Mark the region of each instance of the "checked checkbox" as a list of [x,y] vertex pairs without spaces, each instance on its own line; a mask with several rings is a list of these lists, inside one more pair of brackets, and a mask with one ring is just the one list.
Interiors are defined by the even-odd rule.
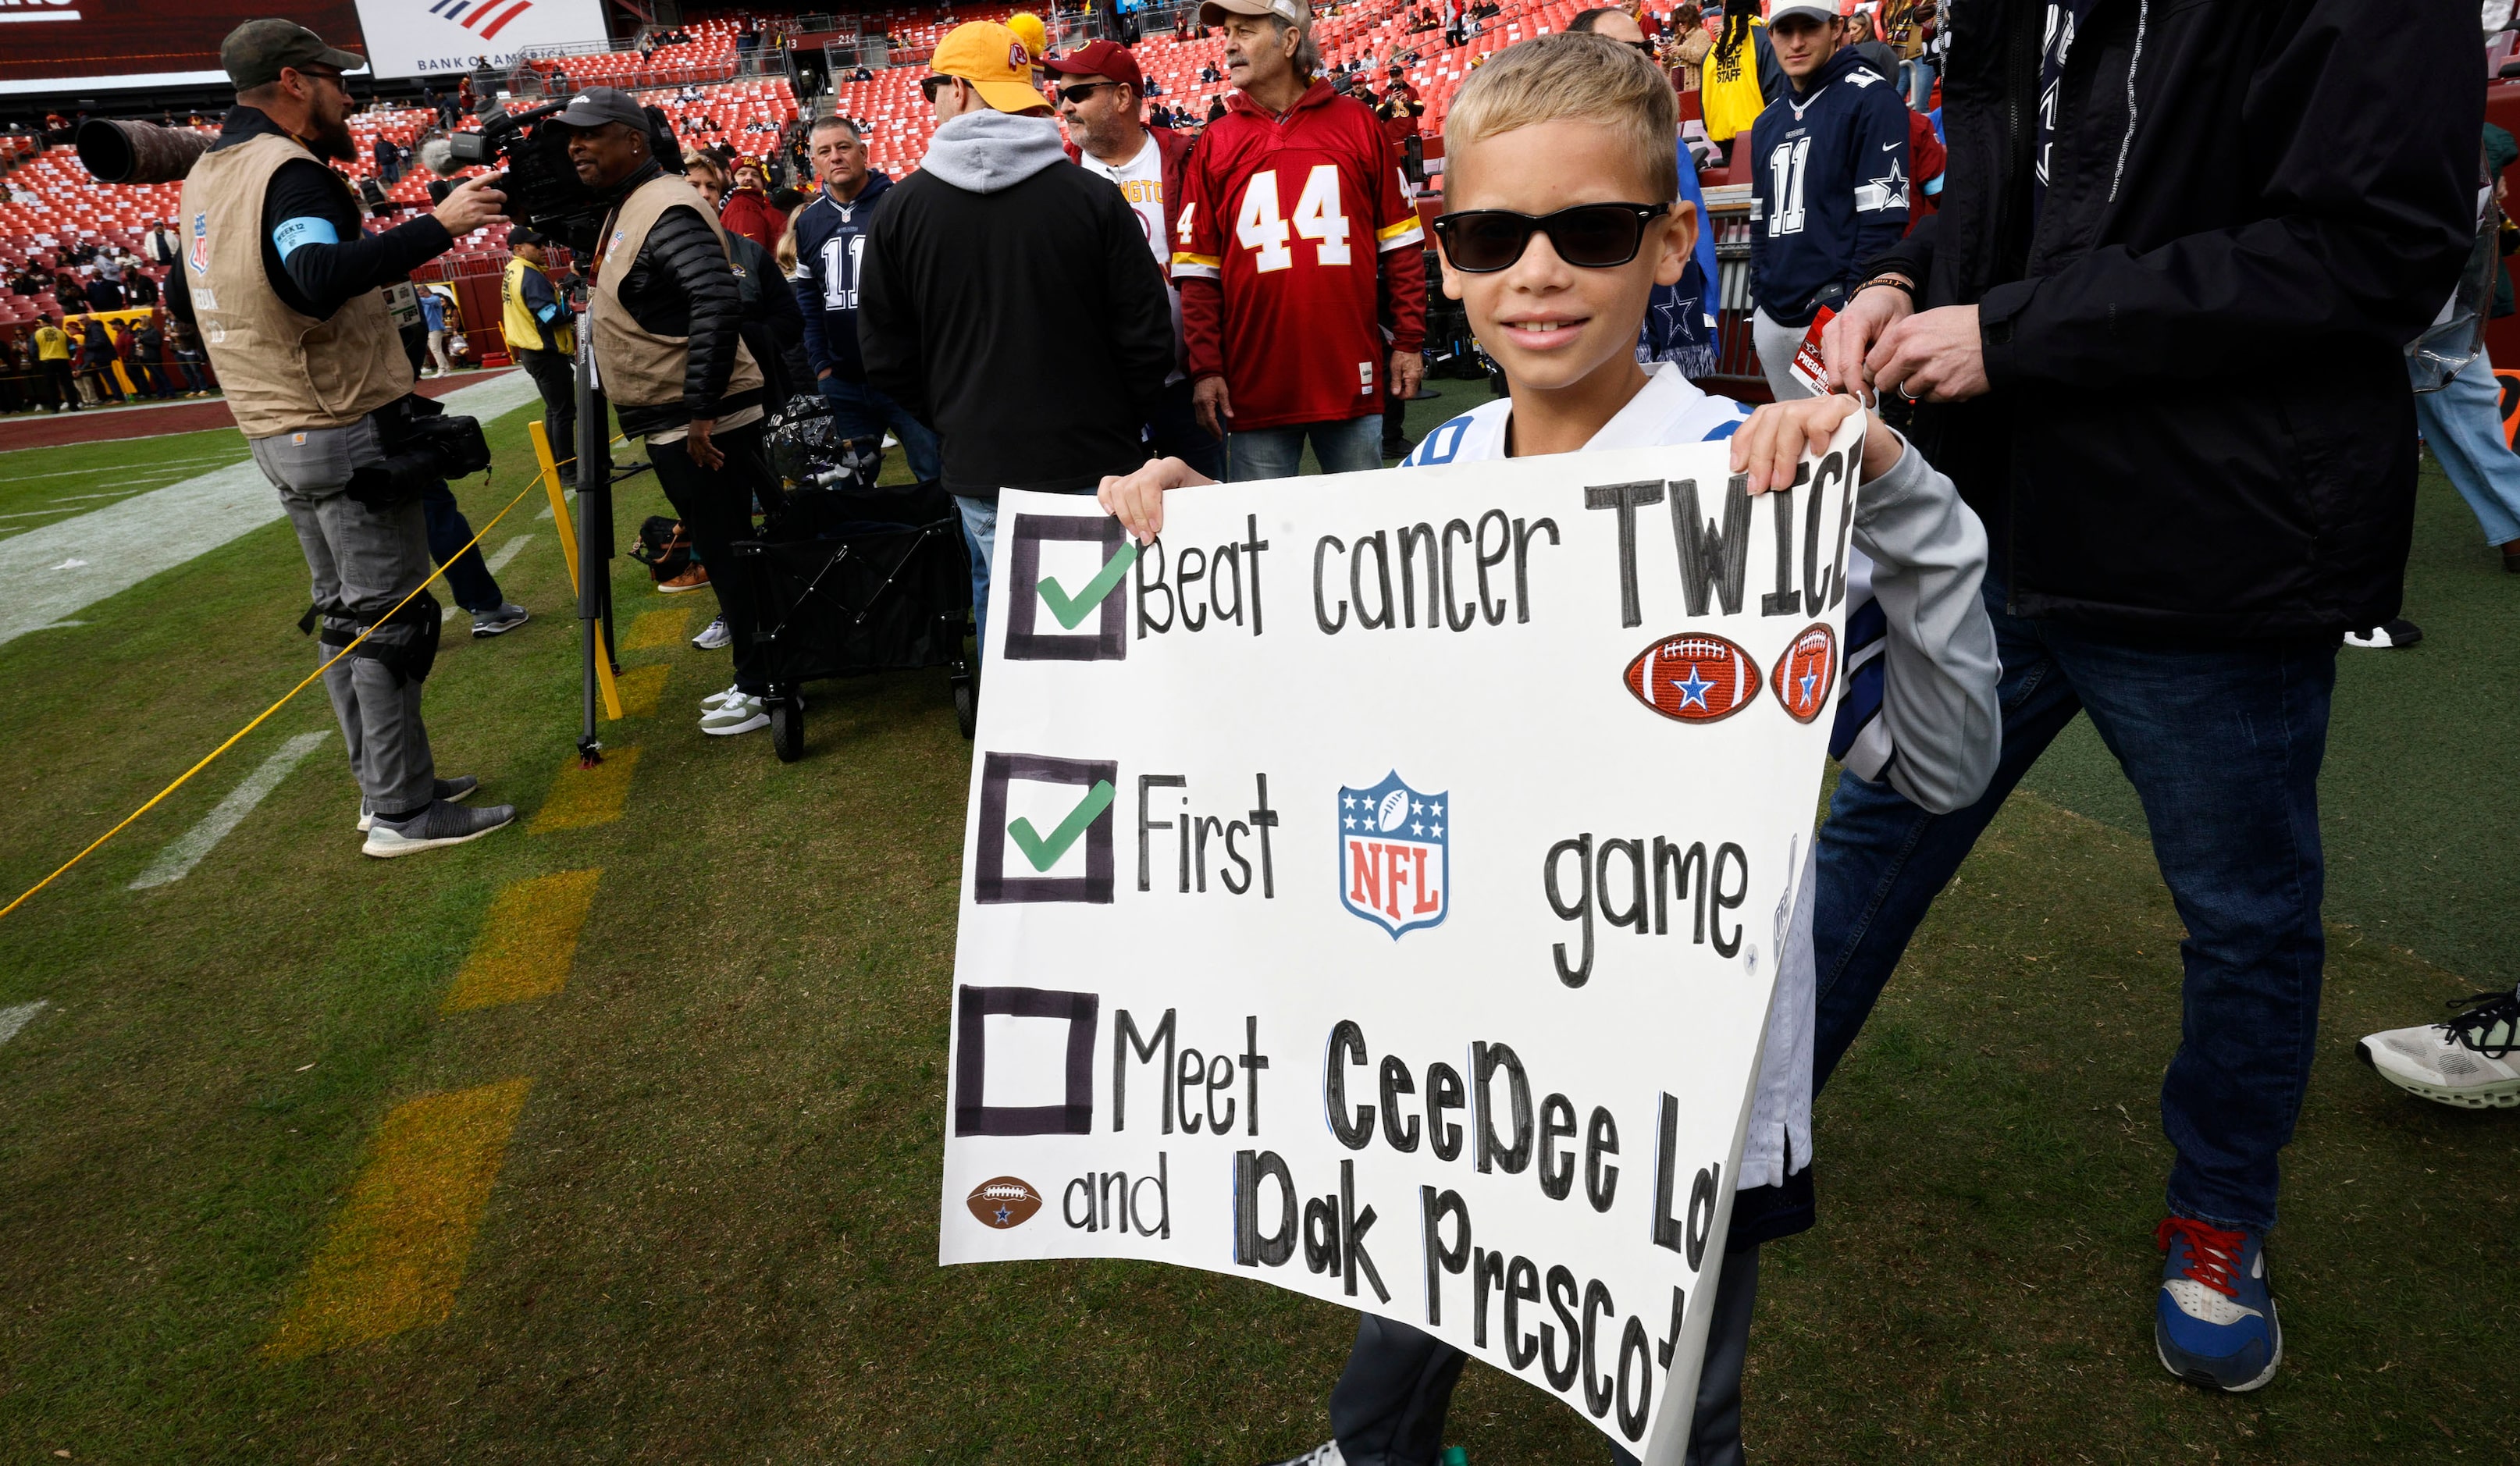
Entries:
[[991,753],[984,755],[978,845],[974,866],[974,900],[982,905],[1044,902],[1109,904],[1113,898],[1113,805],[1118,777],[1117,761],[1073,760],[1027,754]]
[[1123,587],[1139,554],[1115,519],[1107,515],[1058,515],[1017,513],[1010,525],[1008,622],[1005,655],[1009,661],[1104,661],[1125,659],[1128,597]]

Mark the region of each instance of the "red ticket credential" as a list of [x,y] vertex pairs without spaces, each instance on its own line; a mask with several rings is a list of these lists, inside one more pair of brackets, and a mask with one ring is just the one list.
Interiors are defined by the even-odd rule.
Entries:
[[1835,314],[1831,308],[1823,306],[1818,310],[1789,366],[1790,375],[1817,397],[1829,394],[1822,339],[1822,331]]

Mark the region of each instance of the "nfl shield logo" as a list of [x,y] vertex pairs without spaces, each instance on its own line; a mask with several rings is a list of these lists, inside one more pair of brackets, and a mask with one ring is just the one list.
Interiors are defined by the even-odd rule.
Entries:
[[1405,783],[1395,771],[1370,788],[1341,787],[1338,797],[1337,829],[1341,902],[1353,913],[1383,928],[1395,941],[1405,932],[1441,923],[1449,909],[1449,794],[1418,792]]
[[198,274],[205,274],[207,266],[206,212],[197,213],[193,225],[193,243],[189,258],[191,268]]

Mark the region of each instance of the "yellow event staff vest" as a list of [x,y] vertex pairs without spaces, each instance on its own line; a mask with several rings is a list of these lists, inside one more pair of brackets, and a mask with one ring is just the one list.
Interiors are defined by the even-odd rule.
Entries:
[[574,355],[573,329],[557,323],[552,329],[552,347],[544,346],[543,329],[522,297],[521,283],[525,271],[537,268],[522,258],[512,256],[506,268],[502,292],[502,327],[510,351],[550,349],[563,355]]
[[344,426],[412,391],[415,377],[382,289],[353,298],[328,321],[303,315],[287,306],[271,288],[263,269],[261,217],[270,178],[285,162],[315,155],[290,138],[268,134],[200,156],[183,184],[181,213],[189,242],[183,263],[202,337],[241,432],[250,440],[285,432]]
[[38,329],[34,334],[34,340],[41,361],[68,361],[70,355],[68,339],[66,333],[58,328],[48,325]]
[[[1720,41],[1703,63],[1701,91],[1704,121],[1708,138],[1718,142],[1727,141],[1737,134],[1746,134],[1767,104],[1761,92],[1756,64],[1757,36],[1745,34],[1731,60],[1725,59]],[[1764,28],[1764,22],[1754,18],[1749,22],[1752,28]]]
[[[725,233],[705,201],[684,176],[662,173],[638,188],[620,204],[601,235],[600,265],[590,313],[597,371],[606,393],[616,406],[660,407],[683,401],[689,337],[655,334],[641,327],[619,298],[619,284],[632,269],[652,227],[665,212],[677,206],[690,207],[705,220],[725,248]],[[727,395],[762,389],[765,378],[748,350],[739,339],[737,360],[725,391]],[[766,282],[775,289],[785,282]]]

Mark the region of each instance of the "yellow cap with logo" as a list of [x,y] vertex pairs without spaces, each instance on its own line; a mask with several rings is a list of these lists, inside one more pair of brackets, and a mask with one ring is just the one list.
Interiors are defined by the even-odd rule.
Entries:
[[1031,55],[1020,38],[1007,26],[991,22],[969,22],[957,26],[936,46],[929,67],[933,75],[956,77],[969,82],[988,105],[999,111],[1018,113],[1047,107],[1046,99],[1032,82]]

